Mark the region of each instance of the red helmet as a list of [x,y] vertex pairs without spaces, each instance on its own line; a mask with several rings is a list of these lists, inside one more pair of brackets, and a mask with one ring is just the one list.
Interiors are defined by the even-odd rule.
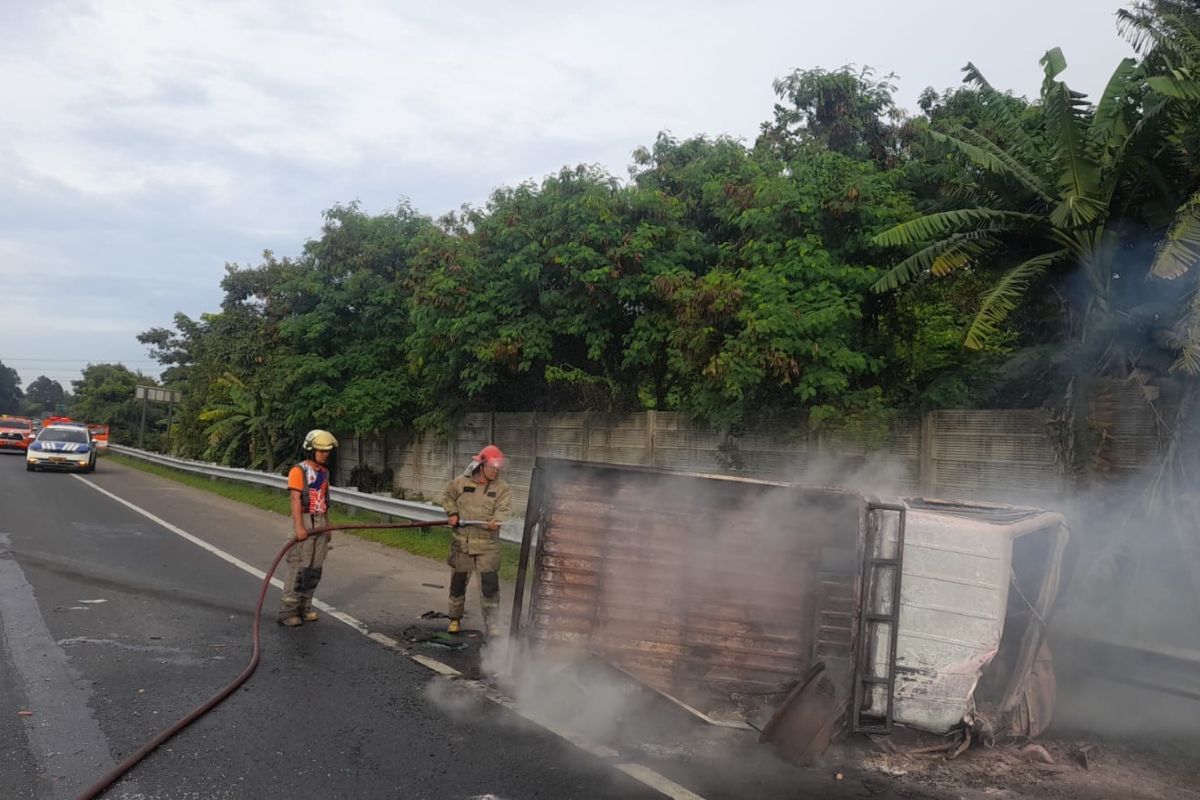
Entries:
[[474,460],[481,466],[486,465],[491,465],[499,469],[505,468],[506,459],[502,451],[496,445],[488,445],[482,449]]

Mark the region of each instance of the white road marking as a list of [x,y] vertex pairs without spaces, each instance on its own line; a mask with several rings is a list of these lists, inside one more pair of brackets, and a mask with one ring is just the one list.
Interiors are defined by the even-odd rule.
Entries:
[[[149,519],[164,528],[261,580],[266,577],[266,573],[235,556],[166,521],[162,518],[78,475],[71,476],[117,502]],[[332,617],[346,624],[369,638],[375,638],[363,622],[314,597],[312,605]],[[285,586],[280,579],[272,577],[270,585],[282,590]],[[391,646],[398,647],[394,640]]]
[[438,673],[448,677],[456,677],[461,676],[462,672],[431,657],[419,654],[414,654],[409,657],[414,661]]
[[[103,488],[89,480],[78,475],[72,475],[72,477],[108,497],[156,523],[160,526],[261,580],[267,576],[265,572],[205,541],[170,523],[147,510]],[[283,589],[282,581],[273,577],[270,583],[277,588]],[[355,620],[350,625],[364,631],[365,626]],[[332,612],[332,607],[325,607],[321,610]],[[314,602],[319,608],[324,605]]]
[[674,782],[654,770],[636,763],[623,763],[614,765],[619,770],[649,787],[675,800],[705,800],[701,796]]
[[[74,478],[199,547],[261,580],[266,577],[266,573],[231,554],[170,523],[158,516],[78,475]],[[462,672],[429,656],[408,653],[395,639],[370,630],[365,623],[315,598],[312,605],[342,622],[368,638],[390,649],[400,652],[415,662],[446,677],[460,677]],[[516,703],[482,684],[472,681],[465,683],[478,684],[477,688],[484,697],[516,713],[534,724],[567,741],[576,747],[598,758],[611,760],[620,754],[610,748],[589,743],[574,734],[560,729],[521,710]],[[612,766],[635,780],[674,800],[705,800],[702,796],[696,794],[647,767],[634,763],[619,763]],[[281,580],[272,577],[271,584],[280,589],[284,588]]]

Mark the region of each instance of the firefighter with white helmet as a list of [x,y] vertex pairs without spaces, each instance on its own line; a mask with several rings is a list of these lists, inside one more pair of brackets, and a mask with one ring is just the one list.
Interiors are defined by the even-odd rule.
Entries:
[[315,429],[308,432],[303,443],[306,458],[289,471],[288,482],[291,505],[292,534],[299,542],[288,551],[286,558],[287,572],[278,622],[290,628],[318,620],[319,614],[311,607],[314,594],[322,575],[323,565],[329,545],[329,537],[325,535],[310,536],[309,531],[327,526],[329,475],[327,464],[338,442],[331,432]]
[[[498,570],[501,562],[499,535],[501,525],[511,514],[511,488],[498,474],[505,464],[505,456],[496,445],[487,445],[473,460],[464,474],[452,480],[443,492],[442,505],[449,518],[454,533],[448,563],[452,568],[449,607],[449,633],[457,633],[460,629],[471,571],[480,572],[481,600],[485,633],[490,636],[497,634],[500,598]],[[481,521],[483,526],[459,527],[460,520]]]

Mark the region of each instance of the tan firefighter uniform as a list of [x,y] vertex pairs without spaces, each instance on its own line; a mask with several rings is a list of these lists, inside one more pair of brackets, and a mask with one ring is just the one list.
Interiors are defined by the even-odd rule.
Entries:
[[[476,571],[480,573],[482,596],[481,602],[485,628],[495,626],[499,605],[499,585],[498,572],[501,561],[499,531],[491,531],[481,527],[469,526],[454,529],[449,556],[447,562],[452,568],[449,609],[450,619],[461,619],[465,606],[466,590],[471,572]],[[477,483],[475,478],[463,475],[454,479],[447,485],[442,498],[442,506],[448,516],[456,515],[463,521],[504,522],[509,518],[511,511],[511,488],[501,477],[489,482]]]

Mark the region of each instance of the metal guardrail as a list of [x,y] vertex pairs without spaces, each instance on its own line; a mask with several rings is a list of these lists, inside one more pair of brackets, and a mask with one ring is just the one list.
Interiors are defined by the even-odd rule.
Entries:
[[[288,490],[286,476],[178,458],[122,445],[110,444],[109,451],[184,472],[225,480],[268,487],[282,491]],[[331,501],[345,506],[417,522],[426,521],[434,522],[446,519],[446,514],[440,506],[361,492],[354,487],[330,487],[329,496]],[[499,537],[505,541],[520,543],[524,520],[512,519],[503,524]]]

